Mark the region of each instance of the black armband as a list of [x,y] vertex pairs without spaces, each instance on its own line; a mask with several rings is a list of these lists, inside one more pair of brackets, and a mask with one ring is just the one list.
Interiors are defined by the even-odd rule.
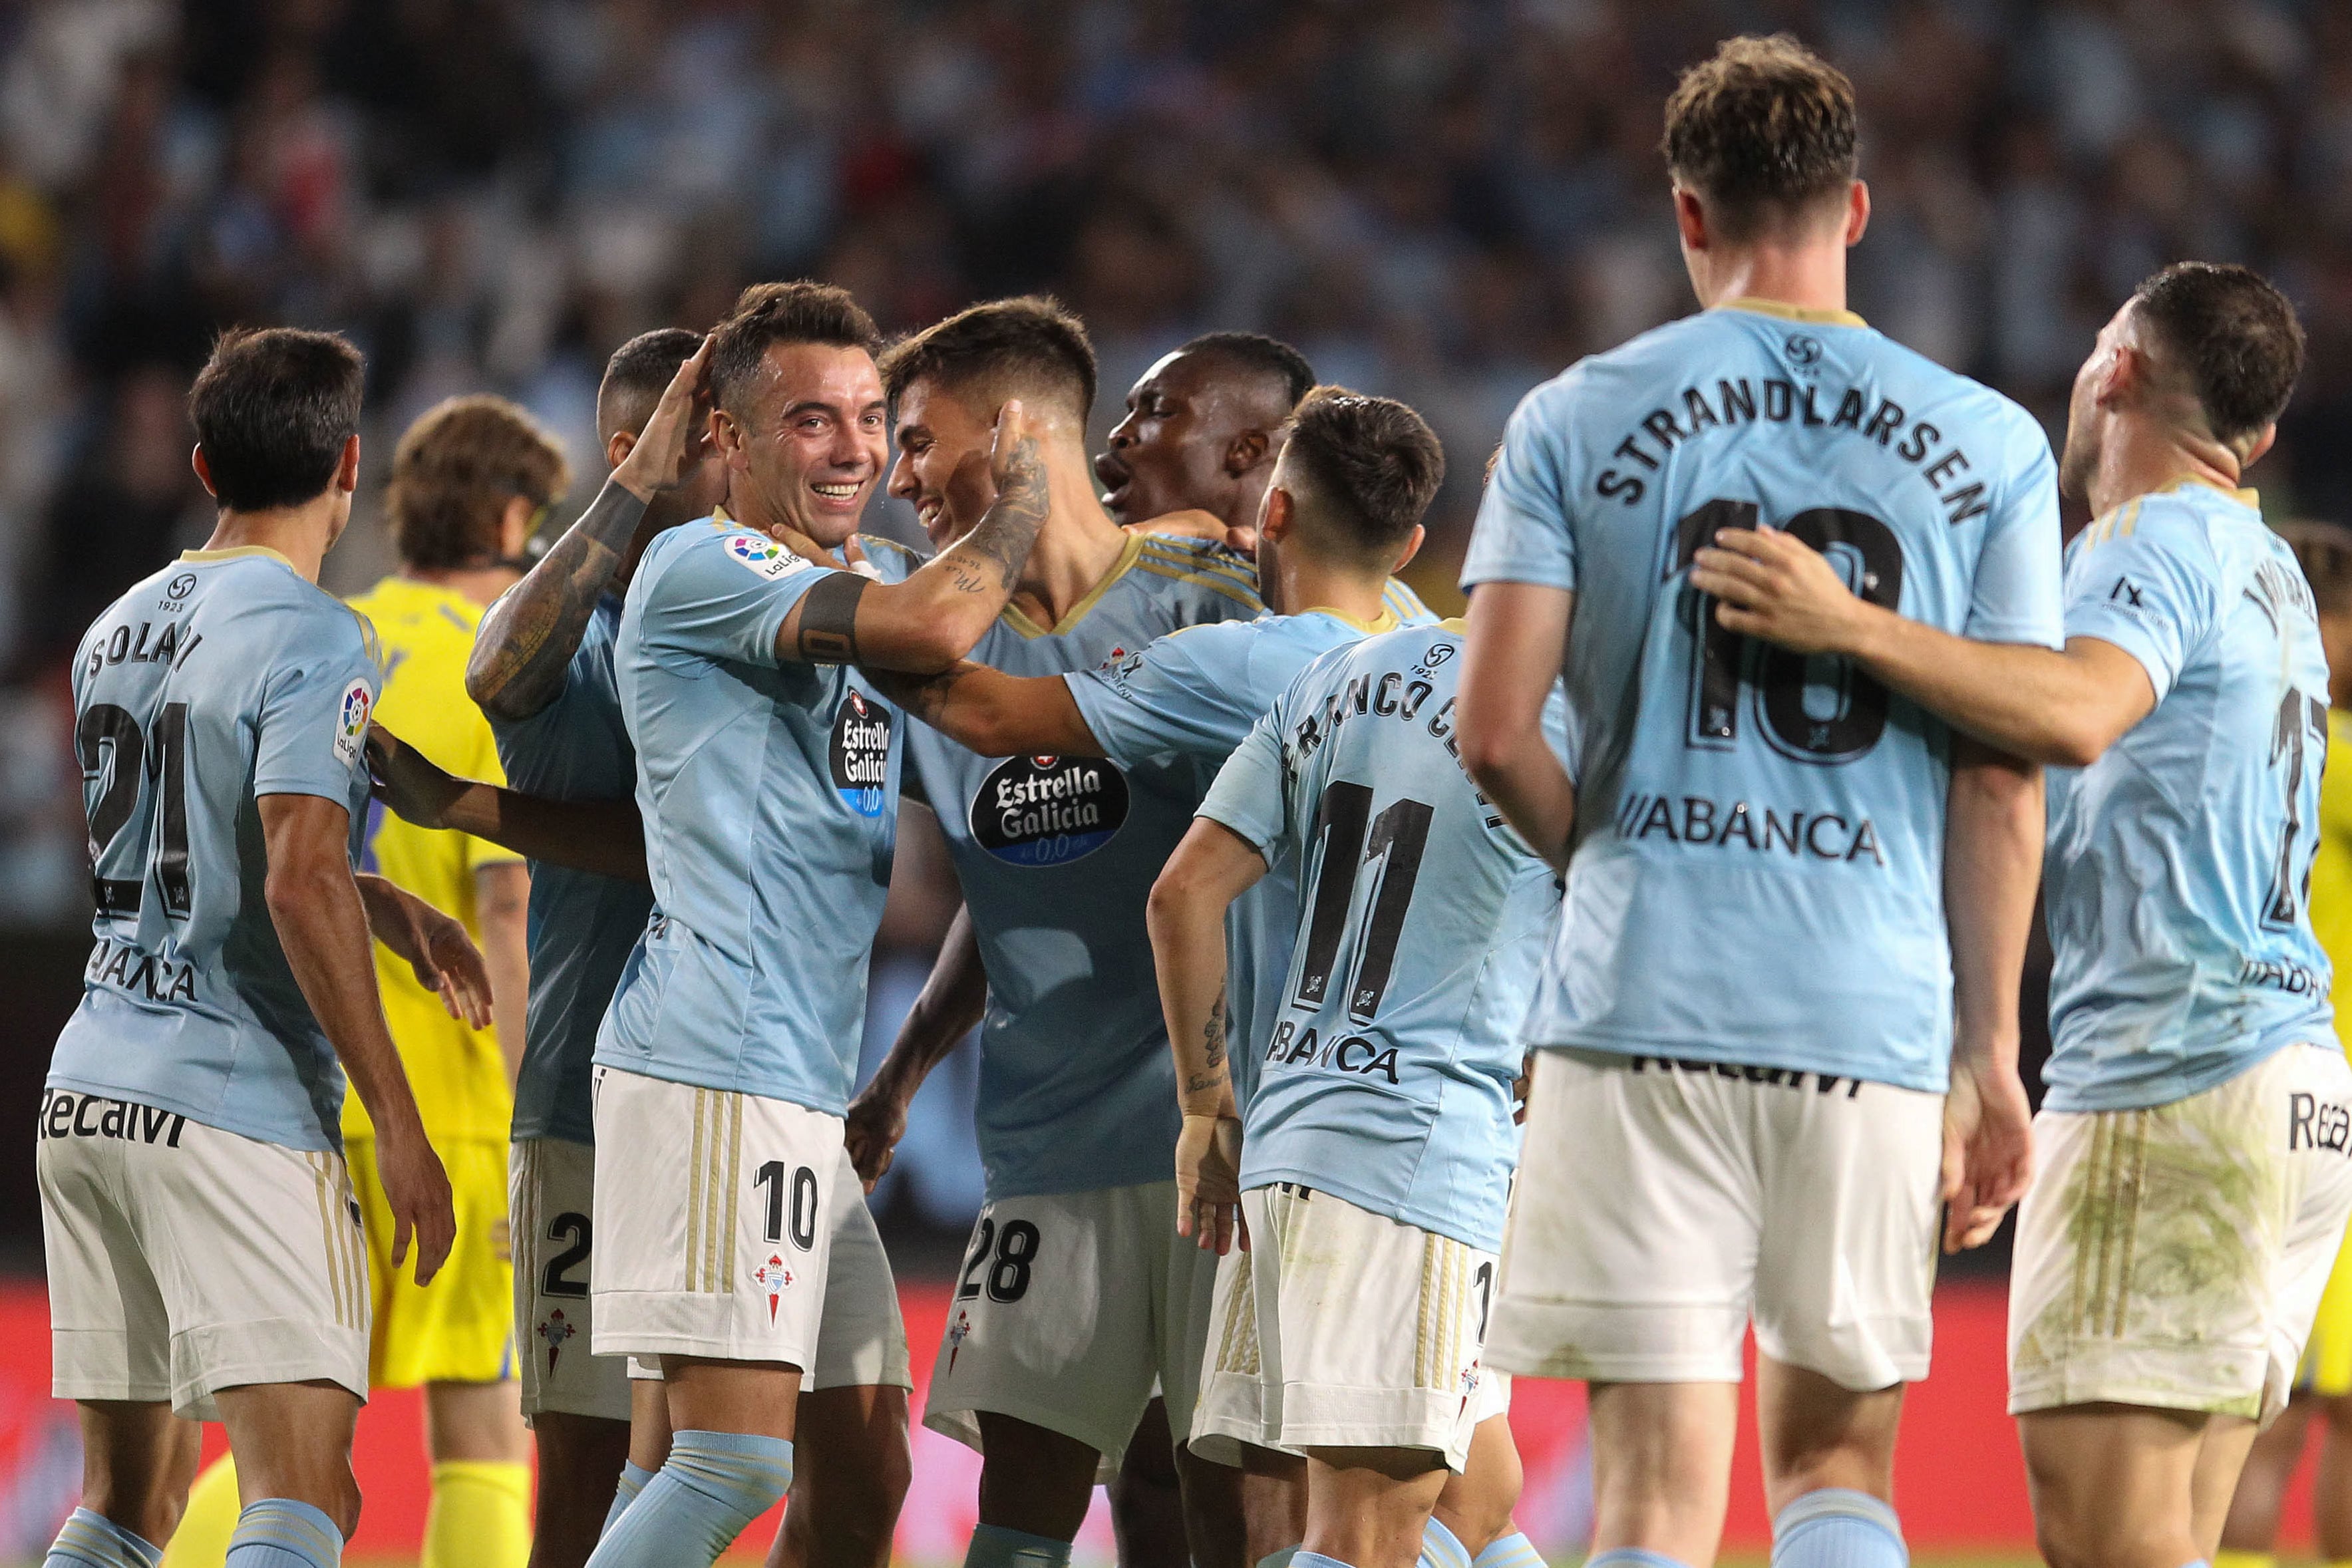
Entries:
[[798,647],[803,656],[813,661],[836,664],[854,663],[858,655],[855,627],[857,604],[871,582],[867,578],[852,570],[830,570],[806,592],[801,602]]

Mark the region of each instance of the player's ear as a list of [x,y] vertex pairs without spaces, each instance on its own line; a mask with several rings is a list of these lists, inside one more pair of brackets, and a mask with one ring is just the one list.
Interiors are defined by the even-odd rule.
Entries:
[[1261,538],[1279,541],[1286,538],[1295,519],[1295,504],[1289,491],[1276,485],[1269,485],[1262,499],[1257,528]]
[[1247,428],[1235,436],[1227,448],[1223,465],[1228,476],[1238,476],[1254,469],[1265,460],[1271,447],[1270,437],[1265,431]]
[[636,441],[636,434],[624,429],[614,432],[608,439],[606,448],[608,467],[617,468],[634,448]]
[[199,444],[192,448],[191,460],[193,469],[208,494],[217,498],[217,491],[209,471],[209,467],[203,447]]
[[721,406],[714,405],[709,413],[709,439],[724,458],[730,458],[744,445],[744,433],[730,411]]
[[1871,200],[1866,182],[1857,179],[1852,182],[1847,200],[1843,241],[1843,246],[1850,248],[1859,242],[1866,230],[1872,210]]
[[1672,189],[1677,226],[1684,249],[1691,251],[1705,251],[1709,247],[1710,236],[1706,212],[1698,194],[1678,183]]
[[2240,455],[2240,463],[2242,469],[2252,465],[2271,450],[2276,441],[2277,428],[2274,423],[2264,426]]
[[339,462],[334,480],[335,487],[347,494],[355,493],[358,486],[360,468],[360,437],[356,433],[347,437]]
[[1404,542],[1401,551],[1391,564],[1390,569],[1391,576],[1402,570],[1417,554],[1425,540],[1426,531],[1422,525],[1416,524]]

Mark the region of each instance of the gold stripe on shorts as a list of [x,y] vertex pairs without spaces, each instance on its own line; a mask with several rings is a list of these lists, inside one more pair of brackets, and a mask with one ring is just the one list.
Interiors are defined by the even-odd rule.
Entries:
[[324,1260],[336,1322],[341,1326],[346,1321],[346,1287],[342,1273],[341,1249],[331,1209],[327,1169],[323,1160],[318,1154],[306,1152],[303,1156],[313,1176],[315,1194],[321,1223]]
[[728,1115],[727,1159],[723,1179],[725,1197],[724,1228],[719,1234],[719,1245],[714,1253],[714,1267],[723,1271],[717,1288],[720,1293],[733,1294],[735,1286],[732,1249],[736,1243],[740,1178],[741,1142],[745,1096],[740,1092],[730,1092],[723,1094]]
[[2095,1120],[2079,1207],[2075,1213],[2076,1255],[2070,1317],[2074,1333],[2119,1339],[2125,1327],[2136,1249],[2137,1221],[2143,1194],[2148,1111],[2102,1113]]
[[1246,1263],[1233,1270],[1229,1278],[1234,1287],[1216,1359],[1217,1371],[1250,1376],[1258,1375],[1261,1371],[1261,1351],[1255,1321],[1254,1281]]
[[686,1291],[698,1291],[698,1264],[702,1249],[704,1175],[707,1155],[706,1122],[707,1091],[697,1086],[694,1094],[688,1172],[688,1203],[686,1231]]

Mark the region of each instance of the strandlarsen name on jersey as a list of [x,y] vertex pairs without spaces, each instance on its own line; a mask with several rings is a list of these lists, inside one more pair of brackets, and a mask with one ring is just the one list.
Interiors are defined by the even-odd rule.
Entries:
[[[1717,380],[1715,404],[1696,384],[1680,392],[1681,422],[1670,405],[1653,409],[1643,415],[1611,453],[1655,474],[1677,441],[1692,441],[1709,428],[1757,423],[1761,422],[1850,431],[1859,439],[1872,439],[1917,468],[1921,477],[1947,509],[1947,522],[1956,525],[1990,513],[1990,499],[1983,482],[1972,480],[1948,491],[1947,483],[1971,469],[1969,460],[1957,444],[1938,451],[1944,434],[1932,423],[1917,421],[1906,433],[1906,410],[1882,395],[1874,402],[1859,388],[1849,386],[1840,395],[1835,412],[1824,418],[1820,406],[1828,395],[1822,389],[1775,377],[1761,382],[1761,400],[1748,377]],[[1595,477],[1595,493],[1630,507],[1641,501],[1648,487],[1640,474],[1609,466]],[[1799,333],[1787,340],[1787,353],[1801,369],[1820,360],[1822,351],[1818,340]],[[1645,434],[1660,455],[1654,456],[1643,438]]]

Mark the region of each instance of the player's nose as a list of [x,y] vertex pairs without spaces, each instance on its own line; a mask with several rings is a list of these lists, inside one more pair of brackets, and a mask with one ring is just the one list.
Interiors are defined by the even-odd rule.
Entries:
[[895,497],[910,500],[914,499],[919,488],[914,476],[911,455],[902,451],[898,455],[889,471],[886,487],[888,495]]

